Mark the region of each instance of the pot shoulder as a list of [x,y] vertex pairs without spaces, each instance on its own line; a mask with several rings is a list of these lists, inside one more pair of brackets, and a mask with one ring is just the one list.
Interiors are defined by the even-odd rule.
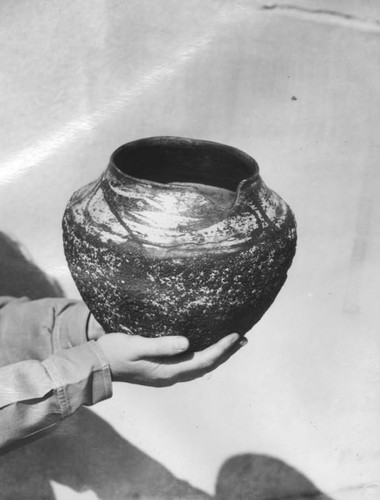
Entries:
[[[279,195],[267,187],[260,177],[250,182],[243,182],[236,193],[210,192],[193,187],[174,185],[159,189],[146,185],[125,184],[107,175],[103,175],[99,180],[85,186],[74,193],[67,206],[64,217],[66,230],[73,230],[82,238],[89,239],[101,246],[106,245],[144,249],[163,256],[186,252],[234,252],[263,239],[272,238],[295,238],[296,225],[294,216],[290,208]],[[215,201],[218,196],[223,197],[222,202]],[[230,205],[226,208],[226,198]]]

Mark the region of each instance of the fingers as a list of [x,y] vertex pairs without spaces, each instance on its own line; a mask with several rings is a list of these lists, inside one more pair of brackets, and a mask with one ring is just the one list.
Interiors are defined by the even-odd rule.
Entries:
[[130,339],[134,353],[137,358],[174,356],[180,354],[186,351],[189,346],[189,342],[187,338],[179,336],[166,336],[154,338],[148,338],[137,336],[131,336]]
[[181,382],[191,380],[200,377],[213,370],[226,361],[238,350],[248,342],[244,337],[239,342],[240,336],[237,334],[232,334],[225,337],[215,344],[202,351],[193,354],[182,361],[167,366],[167,377],[173,379],[177,382]]
[[189,368],[195,369],[206,370],[211,369],[228,354],[229,350],[236,344],[239,339],[239,335],[237,333],[233,333],[222,339],[216,343],[207,348],[202,351],[195,353],[194,357],[191,361],[192,365],[191,367],[189,363]]

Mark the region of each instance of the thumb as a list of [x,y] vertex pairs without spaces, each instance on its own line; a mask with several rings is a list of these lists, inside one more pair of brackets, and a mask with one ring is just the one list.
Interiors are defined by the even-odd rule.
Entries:
[[180,336],[166,336],[151,338],[136,336],[135,339],[134,351],[136,356],[141,358],[144,357],[173,356],[185,352],[189,346],[189,342],[187,338]]
[[105,335],[105,331],[104,330],[95,318],[91,312],[89,316],[87,323],[87,339],[90,340],[98,340],[101,336]]

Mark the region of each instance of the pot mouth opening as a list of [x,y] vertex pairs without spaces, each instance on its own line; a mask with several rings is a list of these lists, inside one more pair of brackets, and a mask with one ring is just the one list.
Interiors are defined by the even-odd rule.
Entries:
[[157,184],[198,184],[222,188],[236,192],[243,181],[258,175],[259,169],[257,164],[253,158],[236,148],[215,142],[177,137],[164,136],[146,138],[125,144],[116,150],[111,157],[111,164],[124,174],[140,181]]

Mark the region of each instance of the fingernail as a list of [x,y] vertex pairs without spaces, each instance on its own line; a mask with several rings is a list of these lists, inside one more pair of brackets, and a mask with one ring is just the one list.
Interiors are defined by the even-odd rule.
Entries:
[[242,347],[246,345],[247,345],[248,341],[246,338],[242,338],[239,342],[240,347]]
[[184,337],[177,339],[176,344],[176,346],[177,350],[182,351],[186,350],[189,346],[189,341],[185,338]]

